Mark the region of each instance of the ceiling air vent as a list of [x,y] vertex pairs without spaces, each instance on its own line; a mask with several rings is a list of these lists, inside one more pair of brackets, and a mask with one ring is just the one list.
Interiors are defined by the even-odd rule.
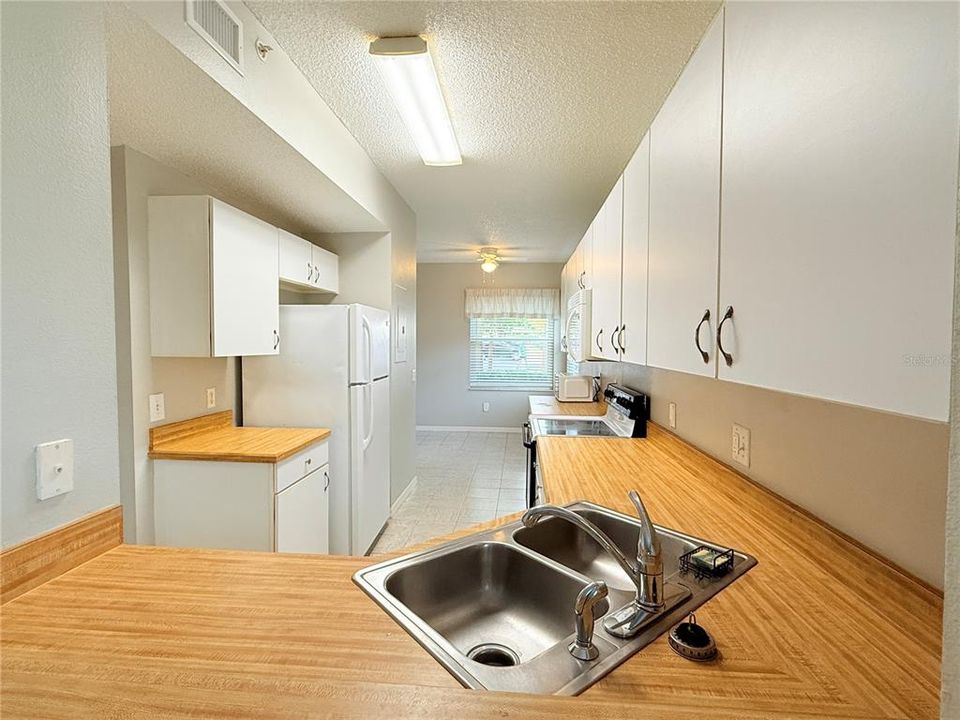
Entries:
[[243,54],[242,23],[222,0],[185,0],[186,22],[232,66],[238,73],[243,74]]

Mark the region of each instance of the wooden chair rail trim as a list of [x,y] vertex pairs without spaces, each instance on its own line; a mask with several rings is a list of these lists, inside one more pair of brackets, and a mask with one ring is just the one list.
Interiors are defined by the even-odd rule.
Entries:
[[123,540],[122,509],[118,504],[92,513],[0,552],[0,604],[4,604],[121,544]]

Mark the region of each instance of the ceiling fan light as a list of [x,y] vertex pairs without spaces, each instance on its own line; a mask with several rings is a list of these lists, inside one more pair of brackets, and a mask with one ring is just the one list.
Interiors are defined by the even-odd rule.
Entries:
[[484,272],[488,273],[492,273],[496,270],[498,266],[498,262],[494,259],[490,258],[485,258],[481,264],[481,268]]

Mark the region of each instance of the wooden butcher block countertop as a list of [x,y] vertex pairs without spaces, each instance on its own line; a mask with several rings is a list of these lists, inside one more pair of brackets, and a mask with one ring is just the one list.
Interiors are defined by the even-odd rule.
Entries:
[[603,401],[595,402],[560,402],[553,396],[529,396],[530,414],[535,415],[561,415],[584,416],[603,416],[606,412],[606,405]]
[[285,459],[310,446],[327,438],[332,433],[329,429],[315,428],[237,427],[233,425],[233,415],[230,410],[184,421],[151,428],[149,457],[153,459],[275,463]]
[[697,617],[715,635],[721,656],[713,663],[695,664],[673,654],[662,637],[576,698],[495,693],[462,689],[453,678],[350,581],[353,572],[380,559],[173,549],[120,545],[2,606],[2,718],[132,718],[175,717],[463,719],[498,718],[569,720],[588,718],[806,718],[936,718],[938,705],[941,599],[934,593],[652,424],[648,439],[544,438],[537,440],[546,492],[554,503],[585,499],[627,511],[626,490],[636,486],[656,522],[737,547],[758,557],[759,565],[699,610]]

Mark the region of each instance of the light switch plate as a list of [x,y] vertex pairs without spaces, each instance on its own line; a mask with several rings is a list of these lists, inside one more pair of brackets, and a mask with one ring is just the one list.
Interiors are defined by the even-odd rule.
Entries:
[[668,418],[669,426],[672,430],[676,428],[676,403],[670,401],[668,408]]
[[68,438],[36,445],[36,484],[37,496],[39,500],[45,500],[72,491],[74,486],[74,450],[73,441]]
[[482,411],[485,413],[489,412],[490,408],[490,404],[487,400],[482,403]]
[[216,391],[215,387],[211,387],[206,389],[206,408],[209,409],[216,407]]
[[158,393],[149,395],[149,404],[150,422],[157,422],[165,419],[165,410],[164,393]]
[[732,457],[735,462],[746,467],[750,467],[750,429],[737,424],[733,424],[732,433]]

